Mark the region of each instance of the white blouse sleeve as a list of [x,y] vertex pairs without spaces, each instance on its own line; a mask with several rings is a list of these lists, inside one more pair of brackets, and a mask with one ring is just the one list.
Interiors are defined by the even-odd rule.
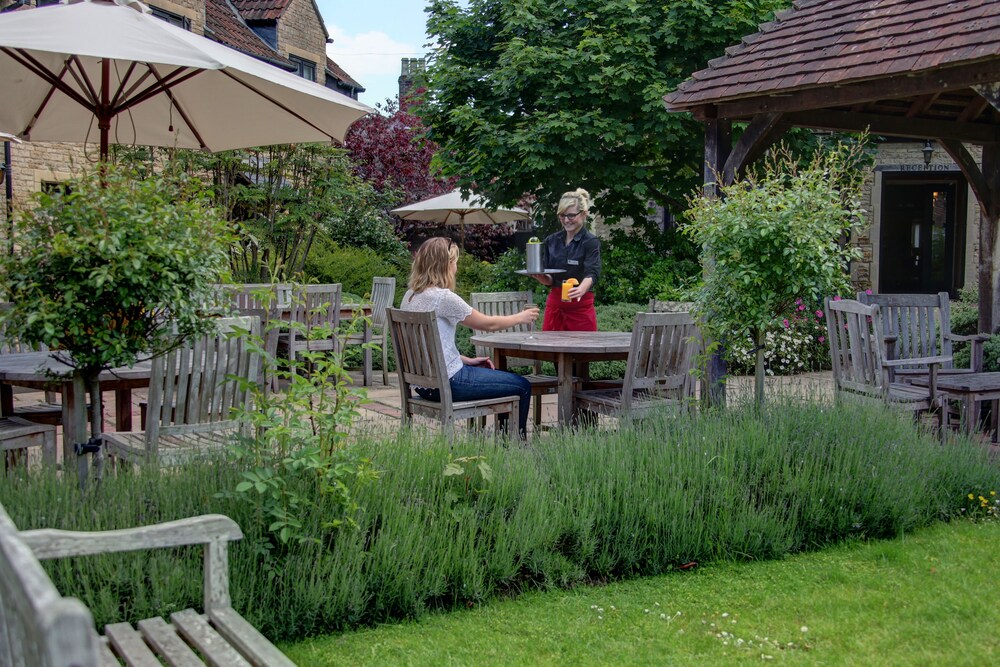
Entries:
[[442,296],[437,309],[437,315],[449,321],[453,324],[457,324],[465,319],[473,312],[473,308],[468,304],[459,296],[450,290],[446,290]]

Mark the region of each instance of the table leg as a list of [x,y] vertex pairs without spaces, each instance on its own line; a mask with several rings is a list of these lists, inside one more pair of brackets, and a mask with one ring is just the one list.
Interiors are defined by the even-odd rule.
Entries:
[[573,364],[565,353],[559,353],[556,360],[558,379],[558,413],[559,423],[563,426],[572,426],[573,416]]
[[13,396],[12,385],[6,384],[0,384],[0,414],[8,417],[13,414]]
[[133,406],[131,389],[117,389],[115,392],[115,427],[117,431],[124,432],[133,430],[133,423],[132,412]]

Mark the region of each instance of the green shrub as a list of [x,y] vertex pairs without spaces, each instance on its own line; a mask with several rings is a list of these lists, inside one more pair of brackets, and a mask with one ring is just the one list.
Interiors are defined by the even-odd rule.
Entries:
[[306,266],[309,282],[324,283],[341,283],[343,292],[365,297],[370,295],[373,277],[396,277],[396,295],[393,303],[398,305],[405,290],[409,272],[410,262],[409,256],[403,248],[396,254],[387,254],[368,248],[342,247],[332,242],[318,239],[309,255]]
[[650,298],[682,300],[685,289],[699,279],[701,271],[696,247],[686,238],[672,229],[661,232],[654,224],[643,221],[634,224],[628,229],[612,228],[609,238],[602,240],[602,277],[594,292],[601,303],[610,304],[622,302],[647,302]]
[[960,289],[959,299],[950,301],[950,324],[952,333],[959,335],[971,335],[978,332],[978,320],[979,314],[978,291],[976,287]]
[[[199,462],[162,475],[151,469],[122,470],[84,500],[74,484],[36,470],[29,476],[9,476],[0,487],[0,500],[21,529],[56,527],[68,529],[118,528],[218,511],[234,518],[246,536],[230,548],[233,606],[272,639],[299,638],[347,627],[418,616],[430,610],[464,607],[509,593],[606,579],[664,573],[690,561],[774,558],[852,538],[892,537],[938,519],[960,515],[970,489],[998,489],[1000,472],[981,448],[959,440],[942,449],[937,439],[916,430],[908,419],[871,406],[831,409],[825,405],[775,401],[761,411],[747,409],[621,424],[615,430],[555,432],[534,439],[531,448],[503,448],[474,437],[458,437],[453,443],[414,429],[379,437],[355,432],[345,453],[353,461],[369,460],[383,475],[374,484],[343,476],[357,507],[355,526],[324,527],[329,518],[344,516],[336,497],[319,496],[314,511],[301,517],[304,530],[326,535],[321,541],[276,543],[268,529],[269,517],[251,503],[217,494],[245,480],[246,462]],[[46,563],[60,591],[82,598],[94,610],[97,623],[142,618],[200,603],[201,554],[191,548]],[[290,493],[315,494],[307,477],[289,477]]]

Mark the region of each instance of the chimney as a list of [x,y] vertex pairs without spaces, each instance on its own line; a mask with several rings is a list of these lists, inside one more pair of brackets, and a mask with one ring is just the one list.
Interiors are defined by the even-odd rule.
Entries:
[[425,71],[426,63],[425,58],[401,58],[401,74],[398,80],[399,90],[399,99],[402,100],[408,92],[414,85],[416,80]]

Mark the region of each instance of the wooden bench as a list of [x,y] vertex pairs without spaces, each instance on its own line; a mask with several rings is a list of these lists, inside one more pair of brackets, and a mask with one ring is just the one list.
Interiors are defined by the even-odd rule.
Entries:
[[[131,529],[95,532],[79,532],[49,529],[20,531],[0,506],[0,665],[15,667],[101,667],[131,665],[289,666],[293,663],[231,607],[228,580],[228,542],[243,538],[237,523],[222,515],[208,515]],[[39,560],[182,546],[204,544],[204,614],[189,609],[171,614],[169,622],[159,617],[140,621],[135,629],[126,622],[106,625],[104,637],[97,634],[90,610],[79,599],[62,597],[42,567]]]

